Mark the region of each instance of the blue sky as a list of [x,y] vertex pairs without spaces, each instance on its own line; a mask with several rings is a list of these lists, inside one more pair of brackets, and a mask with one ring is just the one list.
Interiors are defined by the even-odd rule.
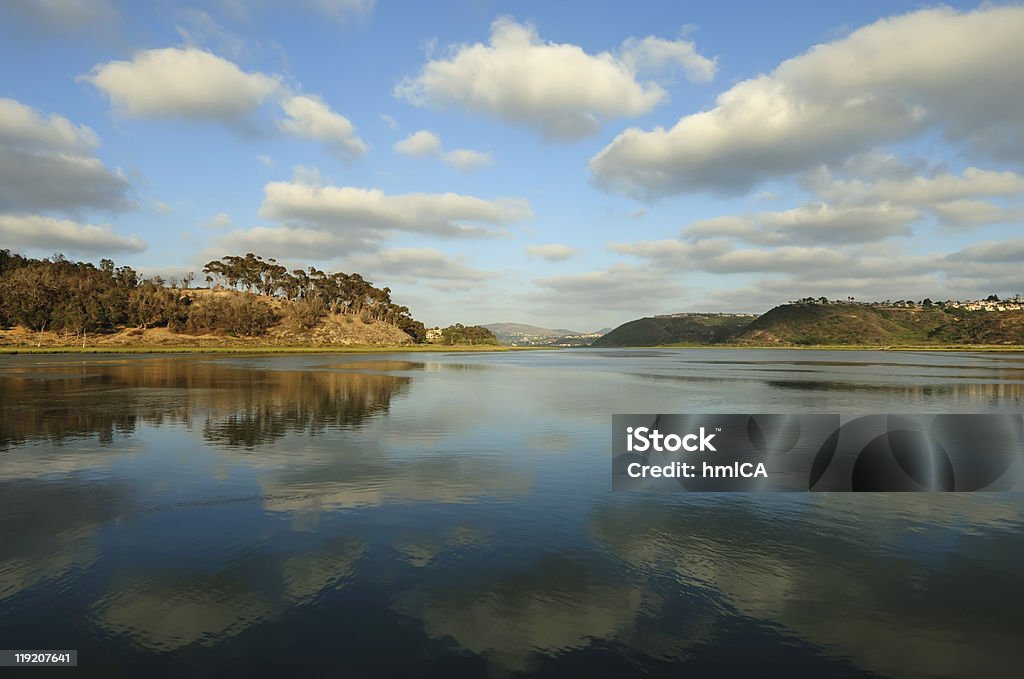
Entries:
[[79,259],[112,258],[152,274],[179,275],[221,255],[253,252],[294,265],[363,273],[429,325],[515,321],[589,330],[656,313],[684,311],[762,311],[788,299],[810,295],[867,299],[943,299],[1022,293],[1024,175],[1024,8],[1013,4],[858,2],[716,3],[452,2],[423,3],[356,0],[153,2],[50,0],[4,3],[0,22],[0,246],[42,257],[58,251]]

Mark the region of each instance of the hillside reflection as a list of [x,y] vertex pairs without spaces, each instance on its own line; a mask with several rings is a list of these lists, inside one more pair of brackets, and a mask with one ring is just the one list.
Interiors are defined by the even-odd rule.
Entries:
[[410,376],[313,370],[279,370],[238,368],[212,361],[175,358],[114,362],[56,363],[0,370],[0,449],[36,440],[60,444],[70,439],[95,436],[101,444],[110,444],[115,437],[132,435],[139,424],[183,423],[190,426],[197,415],[203,420],[203,434],[206,441],[231,447],[252,447],[276,441],[288,433],[320,434],[329,429],[352,428],[389,409],[392,399],[409,388]]

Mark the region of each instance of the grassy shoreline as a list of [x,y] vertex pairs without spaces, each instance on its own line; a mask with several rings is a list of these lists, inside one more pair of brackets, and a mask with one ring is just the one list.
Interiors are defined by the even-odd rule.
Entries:
[[818,350],[841,351],[898,351],[957,352],[969,353],[990,352],[1024,353],[1024,345],[953,344],[917,345],[809,345],[731,345],[727,344],[715,345],[680,344],[646,346],[644,347],[621,347],[625,348],[696,349],[759,350]]
[[333,353],[343,354],[348,353],[467,352],[498,352],[540,349],[545,347],[513,347],[489,345],[406,345],[384,346],[352,346],[137,346],[115,347],[107,346],[45,346],[41,347],[9,346],[0,346],[0,355],[33,354],[188,354],[215,353],[220,354]]
[[[499,345],[432,345],[363,346],[243,346],[73,346],[0,346],[0,355],[39,354],[288,354],[335,354],[487,352],[505,352],[549,350],[560,350],[565,347],[540,346],[536,347],[515,347]],[[648,349],[783,350],[877,351],[987,353],[1024,353],[1024,345],[800,345],[782,346],[671,344],[628,347],[594,347],[594,349],[620,349],[625,350]]]

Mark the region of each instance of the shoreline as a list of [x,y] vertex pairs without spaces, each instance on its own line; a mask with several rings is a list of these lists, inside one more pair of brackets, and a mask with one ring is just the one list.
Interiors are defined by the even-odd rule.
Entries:
[[548,351],[570,349],[620,350],[666,349],[671,350],[703,349],[726,350],[875,351],[966,353],[1024,353],[1024,345],[793,345],[789,346],[715,345],[689,345],[674,344],[616,347],[573,347],[535,346],[519,347],[500,345],[468,345],[322,346],[200,346],[52,346],[0,346],[0,355],[39,354],[293,354],[359,354],[382,353],[445,353],[456,352],[479,353],[528,351]]
[[130,346],[126,347],[108,346],[48,346],[38,347],[16,346],[0,346],[0,355],[37,354],[248,354],[275,354],[298,353],[318,354],[337,353],[391,353],[422,352],[444,353],[451,352],[497,352],[545,349],[547,347],[515,347],[488,345],[405,345],[383,346],[241,346]]
[[653,345],[629,347],[586,347],[598,349],[712,349],[735,350],[802,350],[855,351],[929,352],[994,353],[998,352],[1013,353],[1024,353],[1024,345],[990,345],[986,344],[956,345],[814,345],[731,345],[727,344],[711,345],[681,344],[669,344],[667,345]]

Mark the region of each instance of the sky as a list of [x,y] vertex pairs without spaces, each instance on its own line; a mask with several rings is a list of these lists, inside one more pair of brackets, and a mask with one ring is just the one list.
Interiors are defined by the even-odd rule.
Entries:
[[110,0],[6,0],[0,14],[0,247],[31,255],[114,260],[150,275],[181,276],[225,255],[253,252],[291,267],[362,273],[428,325],[516,322],[589,331],[648,315],[692,311],[759,312],[806,296],[866,300],[968,299],[1024,293],[1024,5],[1003,3],[811,2],[543,2],[336,0],[216,0],[133,2]]

